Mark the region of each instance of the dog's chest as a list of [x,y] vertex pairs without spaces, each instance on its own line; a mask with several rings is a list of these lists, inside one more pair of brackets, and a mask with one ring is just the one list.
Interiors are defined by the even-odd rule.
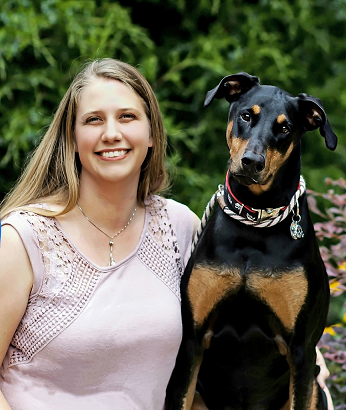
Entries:
[[257,301],[259,306],[264,304],[278,317],[280,321],[288,331],[292,331],[294,327],[297,317],[304,303],[308,289],[308,284],[303,267],[284,271],[269,270],[265,271],[259,269],[253,268],[246,272],[238,268],[222,268],[204,264],[195,266],[191,274],[188,286],[188,295],[191,305],[194,319],[197,325],[201,326],[219,304],[228,299],[235,299],[238,295],[242,295],[242,298],[250,298]]

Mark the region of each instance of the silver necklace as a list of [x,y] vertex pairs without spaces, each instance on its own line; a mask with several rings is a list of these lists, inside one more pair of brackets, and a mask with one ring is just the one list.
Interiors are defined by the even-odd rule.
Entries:
[[134,210],[129,220],[125,226],[122,229],[112,236],[110,236],[103,231],[92,222],[85,214],[82,208],[77,204],[78,207],[81,212],[88,222],[91,224],[102,233],[109,238],[110,253],[108,266],[114,266],[116,263],[113,258],[113,243],[114,245],[113,239],[125,230],[129,225],[133,219],[137,210],[137,206]]

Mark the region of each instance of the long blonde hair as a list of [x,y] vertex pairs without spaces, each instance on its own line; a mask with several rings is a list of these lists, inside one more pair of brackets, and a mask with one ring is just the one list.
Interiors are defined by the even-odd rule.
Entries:
[[118,80],[132,88],[143,102],[150,124],[150,130],[153,143],[142,166],[137,195],[138,203],[143,206],[146,198],[150,195],[164,190],[167,186],[167,176],[164,164],[166,141],[161,114],[157,100],[150,85],[137,69],[128,64],[109,58],[105,58],[88,63],[75,77],[60,103],[48,130],[33,154],[24,171],[12,190],[1,203],[1,216],[3,217],[14,209],[26,209],[27,205],[42,202],[65,204],[65,208],[59,212],[53,212],[38,208],[29,208],[40,215],[55,216],[62,215],[73,209],[76,205],[79,197],[80,165],[78,154],[75,153],[74,136],[75,118],[81,90],[97,77]]

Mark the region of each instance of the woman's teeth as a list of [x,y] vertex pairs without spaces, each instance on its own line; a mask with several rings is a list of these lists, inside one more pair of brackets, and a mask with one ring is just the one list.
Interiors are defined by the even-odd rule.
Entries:
[[100,155],[104,157],[110,158],[117,157],[124,155],[127,153],[127,150],[123,150],[119,151],[113,151],[101,152]]

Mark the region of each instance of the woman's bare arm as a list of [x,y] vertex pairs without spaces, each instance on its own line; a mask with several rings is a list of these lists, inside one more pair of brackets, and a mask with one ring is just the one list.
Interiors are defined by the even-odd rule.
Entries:
[[[0,363],[2,363],[14,333],[24,313],[27,306],[28,300],[33,283],[33,273],[29,258],[19,235],[15,229],[8,225],[2,227],[0,254]],[[10,407],[0,391],[0,410],[10,410]]]

